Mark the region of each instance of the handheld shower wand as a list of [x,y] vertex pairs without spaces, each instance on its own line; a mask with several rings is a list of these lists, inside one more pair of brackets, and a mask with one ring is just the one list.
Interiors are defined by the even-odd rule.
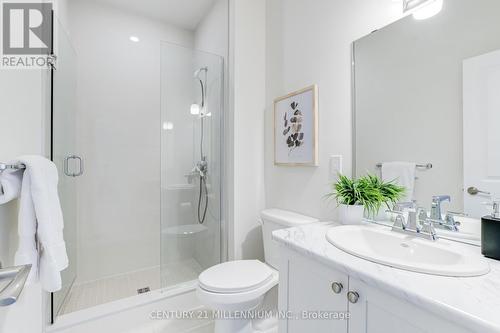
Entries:
[[[200,122],[200,161],[197,162],[195,169],[199,174],[199,186],[198,209],[197,215],[199,224],[203,224],[206,218],[208,207],[209,201],[207,184],[208,164],[206,158],[203,151],[204,137],[204,115],[206,104],[207,77],[208,73],[208,67],[203,67],[194,72],[194,78],[198,80],[200,84],[201,90],[201,99]],[[204,206],[202,209],[202,202],[203,192],[205,192],[205,199]],[[205,73],[204,82],[200,77],[200,75],[203,71]]]

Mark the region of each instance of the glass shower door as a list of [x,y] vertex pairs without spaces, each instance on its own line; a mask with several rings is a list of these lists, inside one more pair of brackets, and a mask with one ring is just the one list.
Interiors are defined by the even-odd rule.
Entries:
[[169,287],[190,282],[197,279],[202,270],[221,262],[221,197],[223,93],[223,58],[217,55],[202,52],[164,42],[161,46],[162,131],[161,142],[161,273],[162,287]]
[[55,53],[57,57],[56,68],[52,70],[52,126],[51,151],[52,159],[58,168],[59,178],[59,184],[58,188],[64,220],[64,235],[69,262],[69,267],[62,272],[62,289],[52,294],[52,322],[62,310],[71,287],[76,278],[77,260],[77,199],[76,195],[77,177],[82,170],[83,166],[75,155],[76,149],[76,54],[64,29],[59,22],[55,20],[54,34],[55,48]]

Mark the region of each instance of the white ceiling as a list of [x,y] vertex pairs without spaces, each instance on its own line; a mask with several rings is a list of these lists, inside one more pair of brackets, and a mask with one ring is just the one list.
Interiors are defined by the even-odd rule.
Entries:
[[109,4],[122,9],[130,11],[163,21],[185,29],[194,30],[202,19],[213,5],[216,0],[98,0],[98,2]]

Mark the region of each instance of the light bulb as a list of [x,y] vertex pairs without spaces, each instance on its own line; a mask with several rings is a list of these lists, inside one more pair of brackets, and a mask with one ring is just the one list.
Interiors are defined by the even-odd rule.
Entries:
[[430,2],[417,9],[413,14],[413,17],[417,20],[422,20],[427,19],[438,14],[442,9],[444,0],[431,0]]
[[200,105],[196,104],[192,104],[190,108],[190,113],[193,115],[199,115],[200,113],[200,109],[201,109]]
[[136,43],[140,41],[140,39],[136,36],[130,36],[129,38],[132,42],[136,42]]

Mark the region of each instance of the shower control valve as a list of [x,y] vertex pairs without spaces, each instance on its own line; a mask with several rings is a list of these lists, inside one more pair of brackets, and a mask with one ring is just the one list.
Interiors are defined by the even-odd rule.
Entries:
[[208,164],[204,157],[202,160],[197,162],[195,169],[202,177],[206,176],[206,175],[208,171]]

